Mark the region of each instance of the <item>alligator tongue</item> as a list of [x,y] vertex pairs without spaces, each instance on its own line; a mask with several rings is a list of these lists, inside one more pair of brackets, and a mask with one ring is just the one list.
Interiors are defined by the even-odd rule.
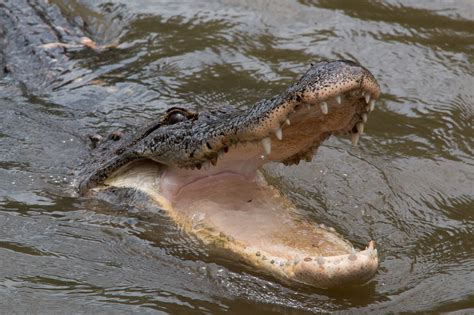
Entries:
[[308,256],[333,256],[352,253],[353,247],[342,239],[312,224],[306,223],[298,216],[293,205],[274,188],[266,184],[263,180],[259,179],[250,182],[241,176],[234,174],[223,174],[196,182],[188,185],[181,190],[172,204],[173,210],[184,220],[192,220],[195,228],[205,228],[222,232],[231,238],[240,241],[244,246],[258,248],[263,252],[267,252],[272,255],[288,259],[304,258]]

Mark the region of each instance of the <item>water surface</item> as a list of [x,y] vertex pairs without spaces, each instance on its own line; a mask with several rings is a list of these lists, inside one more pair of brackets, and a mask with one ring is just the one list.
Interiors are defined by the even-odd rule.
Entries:
[[[94,1],[52,0],[68,19],[85,30],[86,34],[102,45],[113,44],[119,47],[112,51],[70,50],[68,68],[45,90],[31,93],[7,76],[0,81],[0,312],[79,313],[217,313],[223,311],[240,314],[244,311],[257,313],[354,312],[368,313],[407,312],[474,312],[474,129],[474,4],[470,1],[232,1]],[[266,168],[266,176],[295,202],[307,219],[332,226],[360,248],[371,239],[377,240],[381,263],[374,280],[355,289],[330,291],[291,287],[218,255],[175,227],[165,215],[151,215],[146,205],[130,201],[125,204],[80,198],[74,193],[74,175],[89,151],[86,134],[107,133],[118,129],[129,130],[152,120],[170,106],[186,106],[197,110],[227,105],[244,107],[284,90],[313,61],[342,58],[358,61],[372,71],[382,86],[382,96],[368,123],[358,148],[351,148],[349,138],[331,138],[319,151],[315,161],[288,168],[277,164]]]

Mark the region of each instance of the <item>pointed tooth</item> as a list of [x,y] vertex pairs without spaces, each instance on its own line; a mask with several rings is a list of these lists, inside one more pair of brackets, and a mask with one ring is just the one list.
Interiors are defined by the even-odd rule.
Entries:
[[369,102],[371,97],[370,93],[366,92],[365,95],[365,100],[368,105]]
[[261,140],[261,141],[264,148],[265,154],[268,155],[271,153],[271,139],[268,137]]
[[357,146],[359,139],[360,136],[359,133],[353,133],[352,132],[351,137],[352,146],[355,147]]
[[291,125],[291,123],[289,119],[287,118],[285,121],[287,125]]
[[328,114],[328,107],[327,102],[321,102],[320,105],[321,110],[324,115]]
[[362,115],[362,119],[364,123],[366,123],[368,119],[368,117],[367,113],[363,113]]
[[308,109],[312,108],[311,107],[310,103],[306,103],[306,108]]
[[356,124],[356,129],[357,127],[358,134],[362,135],[364,131],[364,123],[362,122],[360,122]]
[[214,167],[217,163],[217,157],[216,157],[212,159],[211,158],[210,162]]
[[340,104],[341,104],[342,100],[342,99],[341,95],[337,95],[335,98],[337,103]]
[[368,248],[371,249],[375,249],[375,241],[371,240],[368,245]]
[[374,109],[375,107],[375,99],[373,99],[369,101],[369,109],[371,113]]
[[275,131],[275,134],[278,140],[282,140],[283,135],[282,134],[282,130],[283,129],[279,128]]

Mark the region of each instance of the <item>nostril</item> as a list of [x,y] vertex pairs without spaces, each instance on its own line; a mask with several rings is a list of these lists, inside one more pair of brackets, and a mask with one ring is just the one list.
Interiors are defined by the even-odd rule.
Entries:
[[111,139],[114,141],[116,141],[120,140],[123,136],[123,135],[122,131],[118,130],[117,130],[113,132],[112,132],[109,137]]

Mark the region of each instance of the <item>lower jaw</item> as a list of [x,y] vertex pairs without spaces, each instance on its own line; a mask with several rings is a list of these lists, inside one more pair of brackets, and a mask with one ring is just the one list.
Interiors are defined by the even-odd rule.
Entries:
[[266,184],[263,178],[259,174],[250,180],[240,174],[230,173],[221,173],[195,181],[181,188],[171,199],[162,193],[162,170],[155,162],[142,162],[115,178],[108,180],[107,185],[137,189],[145,193],[163,209],[175,223],[189,233],[196,236],[209,245],[225,251],[226,255],[231,254],[234,258],[254,267],[258,271],[269,274],[289,283],[301,283],[315,287],[326,288],[364,282],[375,274],[378,263],[377,252],[371,247],[363,251],[357,251],[333,229],[324,228],[314,223],[303,219],[293,204],[274,188]]
[[182,221],[192,218],[198,225],[223,232],[232,239],[238,240],[246,246],[254,246],[259,243],[262,248],[273,249],[279,256],[298,256],[298,252],[303,251],[314,256],[330,256],[351,253],[352,246],[336,234],[322,228],[314,223],[306,222],[292,203],[273,187],[268,185],[259,173],[250,180],[241,174],[227,173],[221,173],[216,175],[204,178],[182,187],[177,195],[170,202],[174,212],[182,217]]

